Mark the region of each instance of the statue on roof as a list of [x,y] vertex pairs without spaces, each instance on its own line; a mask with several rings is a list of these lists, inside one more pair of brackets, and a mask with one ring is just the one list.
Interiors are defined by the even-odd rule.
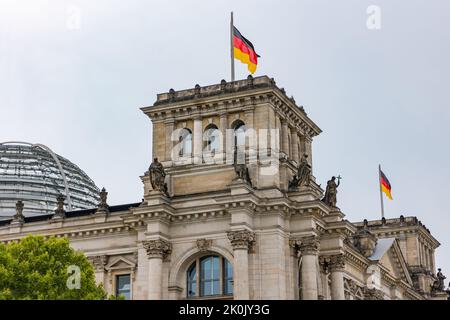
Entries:
[[444,291],[445,289],[445,285],[444,281],[446,278],[441,271],[441,268],[438,268],[438,272],[436,276],[437,279],[434,282],[432,286],[432,290],[435,291]]
[[[322,201],[332,208],[336,208],[337,200],[337,188],[339,187],[341,178],[339,175],[337,178],[334,176],[327,183],[327,185],[325,195]],[[336,184],[336,178],[338,181]]]
[[297,173],[289,183],[289,189],[295,189],[301,186],[308,186],[310,182],[311,174],[312,173],[311,166],[307,160],[308,156],[307,154],[304,154],[301,159],[297,171]]
[[166,194],[167,195],[168,194],[167,187],[167,183],[166,185],[165,180],[166,174],[163,166],[158,160],[158,158],[154,158],[154,160],[150,166],[149,168],[149,172],[150,180],[153,190],[162,192]]

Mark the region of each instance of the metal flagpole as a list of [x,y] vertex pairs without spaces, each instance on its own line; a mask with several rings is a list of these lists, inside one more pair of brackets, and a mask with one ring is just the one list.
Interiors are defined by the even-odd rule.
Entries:
[[230,40],[231,66],[231,81],[233,82],[235,81],[235,77],[234,58],[234,31],[233,16],[233,12],[231,12],[230,31]]
[[381,165],[379,165],[379,183],[380,193],[381,209],[382,218],[384,218],[384,205],[382,192],[381,177]]

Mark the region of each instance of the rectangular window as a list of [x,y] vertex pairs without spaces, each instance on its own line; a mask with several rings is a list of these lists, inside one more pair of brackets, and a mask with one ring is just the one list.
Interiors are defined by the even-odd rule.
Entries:
[[116,278],[116,295],[118,298],[121,294],[127,300],[131,300],[131,287],[130,276],[131,275],[128,274],[124,275],[117,275]]

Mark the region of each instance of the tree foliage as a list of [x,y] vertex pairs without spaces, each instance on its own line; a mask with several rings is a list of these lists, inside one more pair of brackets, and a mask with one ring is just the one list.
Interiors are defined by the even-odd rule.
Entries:
[[74,299],[79,300],[106,299],[106,294],[101,285],[96,285],[94,275],[94,269],[84,254],[71,248],[67,238],[50,238],[46,240],[41,236],[34,236],[30,235],[17,242],[13,242],[6,245],[0,243],[0,299],[42,299],[57,300]]

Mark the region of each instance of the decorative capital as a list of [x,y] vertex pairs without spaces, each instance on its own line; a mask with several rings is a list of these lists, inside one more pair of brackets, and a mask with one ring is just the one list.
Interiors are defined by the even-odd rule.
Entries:
[[311,236],[313,237],[303,238],[301,241],[301,243],[299,247],[299,251],[300,251],[302,255],[317,255],[319,251],[320,246],[320,242],[316,236]]
[[205,251],[209,250],[212,244],[212,240],[208,240],[203,238],[204,239],[199,239],[196,241],[197,247],[201,252],[205,252]]
[[323,269],[326,273],[331,272],[340,271],[344,270],[345,266],[345,258],[343,254],[338,254],[336,255],[330,255],[320,256],[319,258],[319,262]]
[[172,246],[171,245],[168,241],[160,239],[156,240],[153,240],[143,241],[143,245],[147,252],[148,257],[149,259],[154,258],[159,258],[166,259],[170,254],[172,250]]
[[105,271],[104,270],[107,260],[107,256],[105,255],[97,255],[99,256],[94,256],[89,259],[94,267],[95,271],[97,272],[101,271]]
[[364,299],[367,300],[384,300],[384,296],[383,292],[375,288],[370,289],[366,287],[363,288]]
[[253,245],[255,241],[255,233],[247,230],[240,230],[238,231],[230,231],[227,233],[228,239],[229,239],[234,250],[240,249],[244,249],[249,250]]

